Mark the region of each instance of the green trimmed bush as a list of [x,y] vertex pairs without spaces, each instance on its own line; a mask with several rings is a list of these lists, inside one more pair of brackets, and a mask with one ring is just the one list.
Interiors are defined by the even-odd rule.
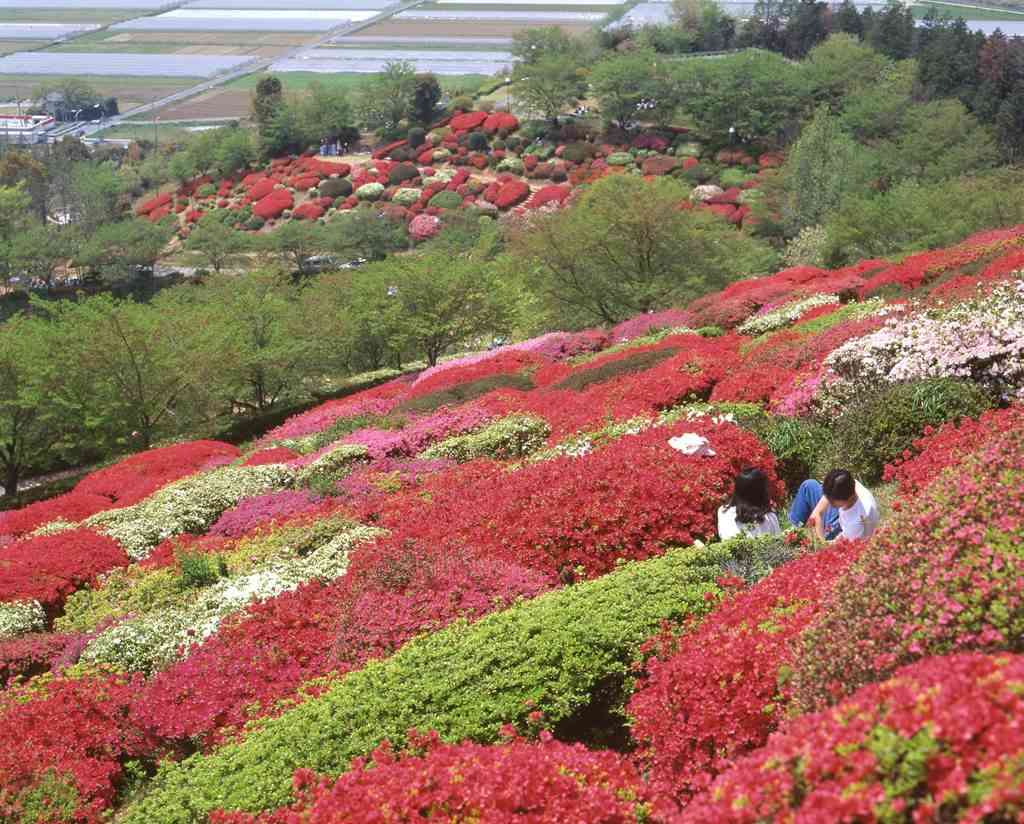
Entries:
[[577,142],[568,144],[564,147],[561,154],[561,158],[566,161],[574,163],[581,163],[589,159],[594,155],[595,149],[592,144],[585,142]]
[[218,189],[214,184],[204,184],[197,189],[196,194],[199,197],[211,197],[217,194]]
[[609,155],[606,161],[609,166],[629,166],[635,164],[635,158],[629,152],[616,152],[610,155]]
[[444,190],[434,195],[427,204],[432,207],[449,209],[457,208],[461,205],[463,198],[457,193],[452,191]]
[[447,438],[431,446],[421,454],[421,458],[443,458],[463,462],[479,458],[508,459],[524,457],[542,447],[551,430],[545,420],[531,415],[515,414],[499,419],[476,432]]
[[675,155],[679,157],[692,157],[699,158],[703,150],[701,144],[689,141],[677,145],[675,149]]
[[407,134],[407,141],[410,148],[415,149],[422,145],[426,139],[426,133],[424,129],[419,127],[412,127]]
[[408,163],[402,163],[392,168],[389,173],[388,178],[390,185],[396,185],[419,176],[419,170],[415,165]]
[[482,132],[473,132],[469,134],[466,142],[469,149],[474,151],[485,152],[489,147],[488,137]]
[[644,371],[680,352],[678,347],[667,347],[660,349],[643,351],[631,356],[617,360],[589,369],[576,372],[554,385],[553,389],[568,389],[580,391],[592,385],[604,382],[620,375]]
[[935,426],[964,417],[976,417],[993,405],[992,398],[974,382],[946,378],[936,378],[887,386],[854,400],[831,425],[831,438],[818,471],[826,471],[835,466],[847,467],[860,481],[871,484],[881,480],[885,464],[900,456],[923,432],[926,426]]
[[411,188],[405,187],[397,190],[392,197],[392,202],[404,206],[410,206],[419,201],[422,194],[422,190],[417,188]]
[[368,201],[375,201],[381,198],[384,192],[385,188],[382,184],[375,182],[364,184],[354,191],[356,196],[359,200]]
[[447,405],[458,405],[482,396],[495,389],[502,388],[512,388],[526,390],[533,389],[533,381],[529,376],[516,373],[492,375],[478,380],[414,398],[404,402],[397,407],[397,412],[430,412]]
[[445,741],[496,741],[503,723],[524,724],[528,713],[540,710],[547,725],[556,727],[584,714],[599,691],[621,706],[638,646],[665,622],[707,614],[720,592],[715,582],[733,556],[728,544],[716,545],[672,550],[662,557],[627,565],[603,578],[559,590],[488,616],[474,624],[460,623],[410,642],[389,659],[374,661],[347,676],[323,694],[264,724],[241,743],[224,746],[209,756],[195,755],[181,763],[162,766],[147,796],[125,810],[120,824],[199,824],[213,808],[259,811],[290,803],[293,770],[300,767],[335,775],[346,769],[352,757],[368,755],[382,740],[403,741],[409,729],[436,730]]
[[496,171],[501,172],[522,175],[526,172],[522,160],[516,157],[506,157],[499,162],[496,167]]
[[719,177],[719,181],[721,186],[726,189],[733,187],[738,187],[754,178],[756,176],[738,168],[729,168],[722,171]]
[[353,444],[342,444],[317,458],[312,462],[301,468],[296,474],[296,482],[301,485],[313,486],[319,489],[325,485],[333,485],[350,473],[356,464],[367,461],[369,457],[365,446]]

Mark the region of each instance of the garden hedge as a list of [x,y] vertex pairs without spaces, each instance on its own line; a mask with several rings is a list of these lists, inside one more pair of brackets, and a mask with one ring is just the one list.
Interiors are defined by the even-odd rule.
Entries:
[[181,824],[206,821],[207,814],[214,809],[267,810],[290,802],[293,770],[300,767],[335,775],[345,770],[353,757],[368,755],[382,740],[403,741],[409,729],[436,730],[444,741],[497,741],[502,724],[521,722],[534,710],[541,712],[547,725],[554,726],[587,708],[597,687],[624,683],[639,645],[666,621],[705,614],[717,600],[717,580],[733,555],[727,544],[670,550],[665,556],[627,565],[600,579],[559,590],[488,616],[474,624],[459,623],[409,643],[393,656],[349,674],[323,694],[266,723],[241,743],[226,745],[209,756],[195,755],[180,763],[162,766],[147,795],[126,809],[121,824]]

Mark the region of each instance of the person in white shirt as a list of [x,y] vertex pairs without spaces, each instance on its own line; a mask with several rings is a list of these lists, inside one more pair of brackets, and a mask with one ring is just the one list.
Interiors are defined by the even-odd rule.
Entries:
[[771,508],[768,479],[764,472],[756,468],[749,468],[742,471],[734,480],[734,492],[729,502],[718,509],[717,521],[719,537],[724,540],[741,535],[752,537],[782,534],[778,518]]
[[833,469],[825,477],[822,483],[822,495],[808,520],[822,540],[827,540],[824,513],[831,507],[838,511],[839,536],[851,540],[870,537],[880,524],[880,510],[872,493],[859,482],[855,480],[849,471],[842,469]]

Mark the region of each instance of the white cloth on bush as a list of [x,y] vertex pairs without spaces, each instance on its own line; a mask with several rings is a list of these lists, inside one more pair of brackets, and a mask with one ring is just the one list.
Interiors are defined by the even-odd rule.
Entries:
[[711,448],[709,441],[705,438],[696,433],[690,432],[669,439],[668,443],[672,448],[685,454],[692,455],[713,456],[717,453]]

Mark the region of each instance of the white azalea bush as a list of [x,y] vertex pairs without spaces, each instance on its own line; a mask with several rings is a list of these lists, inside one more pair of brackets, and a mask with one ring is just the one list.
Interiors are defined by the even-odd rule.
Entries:
[[818,294],[802,299],[788,302],[762,314],[753,316],[736,328],[741,334],[756,335],[762,334],[780,329],[793,323],[809,310],[823,306],[839,304],[839,299],[836,295],[828,294]]
[[493,422],[475,432],[451,437],[434,444],[421,453],[420,457],[426,459],[446,459],[462,462],[484,457],[499,459],[512,459],[526,456],[542,447],[550,432],[550,427],[544,419],[527,414],[513,414]]
[[95,527],[118,541],[133,560],[143,560],[155,546],[167,538],[184,533],[202,534],[227,509],[236,505],[241,499],[290,486],[294,480],[295,471],[281,463],[250,467],[230,466],[186,478],[171,484],[133,506],[98,513],[85,520],[85,524]]
[[890,318],[884,327],[868,335],[849,341],[830,354],[824,361],[828,371],[820,400],[826,407],[829,398],[845,397],[863,386],[931,378],[958,378],[977,382],[1008,398],[1024,398],[1024,279],[997,286],[988,294],[947,307],[934,307]]
[[10,602],[0,603],[0,641],[14,638],[32,632],[42,631],[45,627],[45,614],[40,602],[33,600],[21,600]]
[[314,579],[329,581],[341,576],[347,570],[349,554],[357,544],[377,538],[383,531],[371,527],[348,523],[344,530],[306,556],[275,561],[247,574],[223,579],[198,591],[192,599],[183,604],[165,608],[122,622],[100,634],[82,652],[82,661],[109,664],[122,669],[150,673],[166,667],[184,655],[190,646],[201,642],[214,633],[224,619],[253,603],[269,599]]

